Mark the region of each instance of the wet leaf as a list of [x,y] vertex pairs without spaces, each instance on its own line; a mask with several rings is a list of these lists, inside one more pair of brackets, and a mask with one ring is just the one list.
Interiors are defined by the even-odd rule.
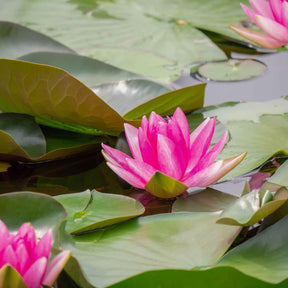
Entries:
[[276,171],[271,177],[267,179],[269,182],[274,183],[279,185],[288,186],[288,176],[287,178],[288,172],[288,161],[285,161]]

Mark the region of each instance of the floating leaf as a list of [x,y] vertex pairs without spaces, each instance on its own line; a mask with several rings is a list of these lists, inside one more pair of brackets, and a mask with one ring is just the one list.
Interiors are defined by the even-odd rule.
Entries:
[[68,214],[66,229],[69,233],[79,233],[98,229],[131,219],[144,213],[145,210],[141,203],[129,197],[118,195],[100,193],[94,189],[92,192],[88,191],[79,193],[72,194],[60,195],[55,197],[64,207]]
[[288,161],[285,161],[276,171],[274,175],[267,179],[267,180],[272,183],[278,184],[279,185],[288,186],[288,176],[287,178],[288,172]]
[[223,212],[217,221],[219,223],[230,225],[250,226],[258,222],[269,215],[276,211],[280,207],[287,202],[288,198],[288,191],[284,188],[280,188],[275,194],[274,198],[271,202],[271,196],[268,202],[265,196],[270,193],[265,194],[261,198],[261,190],[253,190],[249,193],[243,196],[237,200],[223,211]]
[[[181,2],[160,0],[154,1],[152,5],[146,1],[142,0],[133,1],[129,0],[103,1],[98,0],[87,4],[77,0],[64,1],[52,0],[48,2],[44,0],[40,0],[35,3],[29,3],[24,0],[19,1],[15,4],[7,3],[3,0],[3,17],[21,23],[46,34],[60,41],[78,52],[87,56],[91,56],[114,65],[133,72],[168,81],[173,81],[179,77],[183,68],[194,62],[204,61],[223,60],[226,56],[200,29],[207,30],[222,34],[231,38],[244,39],[228,28],[228,24],[236,24],[245,19],[245,15],[239,6],[239,1],[233,0],[220,0],[216,2],[212,0],[193,1],[185,0]],[[248,4],[248,0],[243,0],[243,4]]]
[[20,57],[19,60],[27,61],[35,63],[50,65],[65,70],[89,87],[93,86],[97,84],[123,80],[141,77],[137,74],[126,71],[105,63],[91,58],[75,54],[67,53],[39,52],[36,52]]
[[66,212],[60,203],[59,203],[54,199],[52,197],[37,193],[28,192],[20,191],[22,192],[17,192],[5,194],[0,195],[0,218],[6,225],[10,231],[18,231],[19,227],[25,222],[30,222],[33,226],[38,235],[42,237],[48,229],[53,229],[56,231],[66,216]]
[[[19,146],[19,151],[23,148],[29,157],[36,158],[42,156],[46,151],[46,142],[43,134],[39,126],[35,121],[33,117],[24,114],[8,113],[0,113],[0,125],[1,133],[0,131],[1,144],[0,153],[4,153],[9,154],[13,144],[6,138],[9,138],[7,134],[9,134]],[[14,150],[17,150],[16,146]]]
[[182,198],[177,199],[174,203],[172,209],[173,212],[213,212],[222,210],[234,203],[238,198],[232,195],[225,193],[219,191],[208,187],[204,190],[199,190],[199,192],[195,194],[189,195],[188,197]]
[[[171,104],[169,102],[171,97],[167,97],[169,94],[169,90],[174,96],[177,91],[171,91],[171,88],[162,84],[150,80],[144,79],[132,79],[130,80],[126,80],[98,85],[93,87],[92,90],[98,95],[109,105],[116,111],[126,119],[133,119],[139,118],[144,115],[143,112],[140,115],[140,110],[133,114],[133,110],[137,109],[137,106],[142,104],[146,109],[150,112],[156,108],[154,104],[156,98],[159,102],[157,96],[164,94],[162,98],[167,99],[163,104],[167,110],[167,105],[169,104],[165,105],[166,103],[174,105],[174,108],[177,107],[174,100]],[[188,90],[196,90],[193,94],[194,97],[189,96],[196,102],[200,102],[201,96],[199,97],[197,94],[196,89],[193,85],[193,89],[185,89]],[[182,101],[183,97],[187,102],[187,98],[184,90],[180,98]],[[134,117],[127,118],[127,114],[130,115],[136,116]],[[201,106],[201,104],[197,107],[203,107],[203,102]]]
[[[110,228],[106,228],[95,232],[77,236],[72,239],[67,238],[62,244],[63,249],[69,249],[83,271],[86,278],[91,284],[87,284],[83,287],[89,287],[92,285],[96,287],[105,287],[147,271],[169,269],[191,269],[214,264],[225,252],[240,231],[239,227],[226,225],[216,224],[219,213],[183,213],[163,214],[137,218]],[[80,277],[75,275],[78,270],[74,260],[74,265],[68,266],[66,270],[76,283]],[[213,237],[207,237],[207,235],[213,235]]]
[[[287,260],[288,254],[288,247],[287,243],[288,235],[288,231],[287,227],[288,223],[288,216],[287,216],[276,223],[247,241],[233,249],[224,256],[219,263],[218,266],[229,266],[234,268],[249,276],[271,283],[279,283],[288,278],[288,264]],[[279,287],[285,287],[285,283],[287,286],[287,282],[279,284]]]
[[124,120],[122,117],[82,83],[63,70],[54,67],[15,60],[11,60],[1,59],[0,74],[1,78],[0,87],[0,108],[7,112],[16,112],[36,116],[38,121],[50,124],[57,123],[62,129],[70,125],[81,132],[85,131],[102,130],[112,133],[118,133],[122,131]]
[[230,59],[226,61],[213,62],[207,63],[199,67],[198,71],[199,75],[209,80],[218,81],[235,81],[244,80],[256,77],[261,75],[266,72],[267,68],[266,65],[261,62],[256,60],[244,59]]
[[45,51],[67,53],[74,53],[73,50],[54,40],[42,34],[20,25],[12,22],[0,21],[0,58],[16,58],[26,54],[34,52]]

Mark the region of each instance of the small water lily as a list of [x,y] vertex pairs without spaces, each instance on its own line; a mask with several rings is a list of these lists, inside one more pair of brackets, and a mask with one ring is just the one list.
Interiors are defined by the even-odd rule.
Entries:
[[70,251],[63,251],[60,253],[49,262],[49,258],[52,244],[52,230],[48,230],[42,238],[37,243],[37,241],[34,229],[30,224],[24,223],[19,229],[16,235],[10,233],[5,224],[0,219],[0,275],[2,275],[1,271],[4,271],[7,266],[11,266],[20,274],[28,288],[42,288],[42,285],[52,286],[67,262],[70,256]]
[[232,25],[229,26],[239,34],[248,39],[254,42],[260,46],[270,49],[274,49],[282,46],[288,43],[288,2],[285,0],[250,0],[250,4],[252,5],[253,9],[241,3],[242,8],[249,18],[261,29],[266,33],[257,32],[246,28]]
[[186,191],[187,187],[205,187],[215,182],[221,178],[239,163],[244,158],[245,153],[233,158],[214,162],[226,143],[228,136],[227,131],[219,141],[208,151],[211,142],[215,127],[215,118],[208,118],[201,124],[190,134],[187,118],[181,109],[177,108],[174,114],[171,118],[167,117],[168,123],[159,115],[152,111],[149,120],[144,116],[142,119],[141,126],[137,129],[129,124],[125,124],[125,133],[133,158],[118,150],[102,144],[104,157],[107,161],[107,165],[117,174],[133,186],[139,188],[144,189],[153,195],[162,198],[171,198],[179,195]]

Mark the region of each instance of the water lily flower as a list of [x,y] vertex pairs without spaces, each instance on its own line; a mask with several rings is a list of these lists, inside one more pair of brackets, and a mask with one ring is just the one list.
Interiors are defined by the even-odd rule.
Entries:
[[250,0],[250,4],[252,5],[253,9],[241,3],[242,8],[249,18],[261,29],[266,33],[262,33],[238,26],[230,25],[231,28],[239,34],[248,39],[254,42],[260,46],[270,49],[274,49],[282,46],[288,43],[288,2],[285,0]]
[[5,224],[0,219],[0,276],[4,270],[9,266],[13,267],[21,276],[28,288],[42,288],[42,285],[52,286],[67,262],[70,256],[70,251],[63,251],[56,256],[49,263],[49,259],[52,242],[52,230],[48,230],[38,242],[37,241],[34,229],[30,224],[24,223],[19,229],[16,235],[10,233]]
[[244,158],[245,153],[233,158],[215,162],[215,160],[223,148],[228,138],[228,130],[223,136],[212,148],[208,151],[211,142],[215,127],[215,118],[208,118],[201,124],[190,134],[187,118],[181,109],[177,108],[174,114],[171,118],[167,117],[168,123],[159,115],[152,111],[148,121],[145,115],[142,119],[141,125],[138,129],[128,124],[124,124],[126,137],[133,157],[102,143],[103,150],[102,153],[107,161],[107,165],[117,174],[126,181],[133,186],[147,191],[153,195],[160,198],[171,198],[179,195],[186,191],[188,187],[205,187],[215,182],[221,178],[239,163]]

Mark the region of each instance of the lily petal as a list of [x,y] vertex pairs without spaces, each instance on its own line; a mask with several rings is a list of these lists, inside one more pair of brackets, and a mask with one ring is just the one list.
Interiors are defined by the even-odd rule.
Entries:
[[133,156],[136,159],[143,161],[142,155],[139,147],[138,134],[138,129],[133,126],[129,124],[125,123],[124,126],[126,138],[130,149]]
[[[271,10],[275,20],[280,23],[282,23],[282,11],[281,13],[282,7],[282,3],[283,1],[275,0],[270,0],[266,3],[269,4]],[[284,1],[285,3],[286,0]],[[263,16],[265,16],[264,14]],[[271,19],[273,19],[272,17]]]
[[148,164],[135,159],[127,159],[127,163],[129,167],[131,172],[143,179],[143,180],[145,183],[149,182],[152,177],[156,172],[157,171],[155,168]]
[[256,17],[257,21],[263,30],[269,35],[273,38],[279,41],[281,41],[287,43],[288,43],[288,28],[287,28],[281,24],[268,18],[258,15],[254,16]]
[[270,49],[275,49],[282,46],[286,44],[286,43],[279,41],[273,38],[266,34],[255,31],[242,27],[238,26],[230,25],[231,30],[232,29],[240,35],[249,40],[252,41],[258,45],[265,48]]
[[191,133],[190,142],[189,160],[186,171],[186,174],[193,170],[193,168],[197,165],[199,161],[202,157],[207,151],[211,142],[213,135],[215,127],[215,118],[209,119],[211,118],[207,118],[206,120]]
[[[271,0],[268,2],[269,1],[263,0],[250,0],[250,3],[254,9],[256,14],[258,14],[269,18],[273,20],[275,19],[270,7],[269,3]],[[280,0],[276,0],[278,1]]]
[[157,151],[157,153],[159,169],[162,173],[175,179],[178,180],[181,178],[184,173],[186,167],[182,160],[179,156],[179,152],[174,142],[164,135],[158,134]]
[[186,147],[189,147],[190,143],[190,132],[188,122],[186,117],[183,111],[178,107],[175,111],[173,115],[173,119],[178,125],[181,130],[183,137],[184,138],[186,143]]
[[210,185],[214,183],[220,179],[242,161],[246,154],[246,152],[235,157],[223,160],[218,161],[214,163],[206,168],[193,175],[189,178],[182,182],[187,186],[190,187],[204,187]]
[[287,28],[288,26],[288,2],[284,1],[282,5],[282,18],[283,26],[284,24]]
[[54,284],[63,268],[64,268],[70,257],[71,253],[70,251],[62,251],[62,252],[58,254],[53,258],[51,262],[48,263],[46,272],[44,278],[42,282],[44,285],[51,286]]
[[243,10],[250,19],[257,25],[258,25],[257,22],[256,17],[255,19],[256,13],[254,10],[247,6],[241,3],[240,4]]
[[144,189],[146,184],[140,177],[132,172],[128,171],[128,170],[116,165],[112,163],[108,162],[107,164],[116,174],[127,182],[131,185],[137,188]]
[[229,133],[226,131],[219,141],[212,147],[209,151],[201,160],[198,166],[196,167],[200,170],[203,169],[212,164],[216,159],[224,147],[227,141]]
[[126,160],[127,158],[131,158],[131,157],[121,151],[106,145],[102,143],[102,146],[104,150],[102,153],[105,158],[106,154],[109,156],[107,160],[115,165],[121,166],[124,168],[128,168],[128,166]]
[[41,287],[42,279],[43,281],[45,271],[47,266],[47,260],[44,256],[33,263],[23,276],[23,280],[24,280],[28,288],[37,288]]

